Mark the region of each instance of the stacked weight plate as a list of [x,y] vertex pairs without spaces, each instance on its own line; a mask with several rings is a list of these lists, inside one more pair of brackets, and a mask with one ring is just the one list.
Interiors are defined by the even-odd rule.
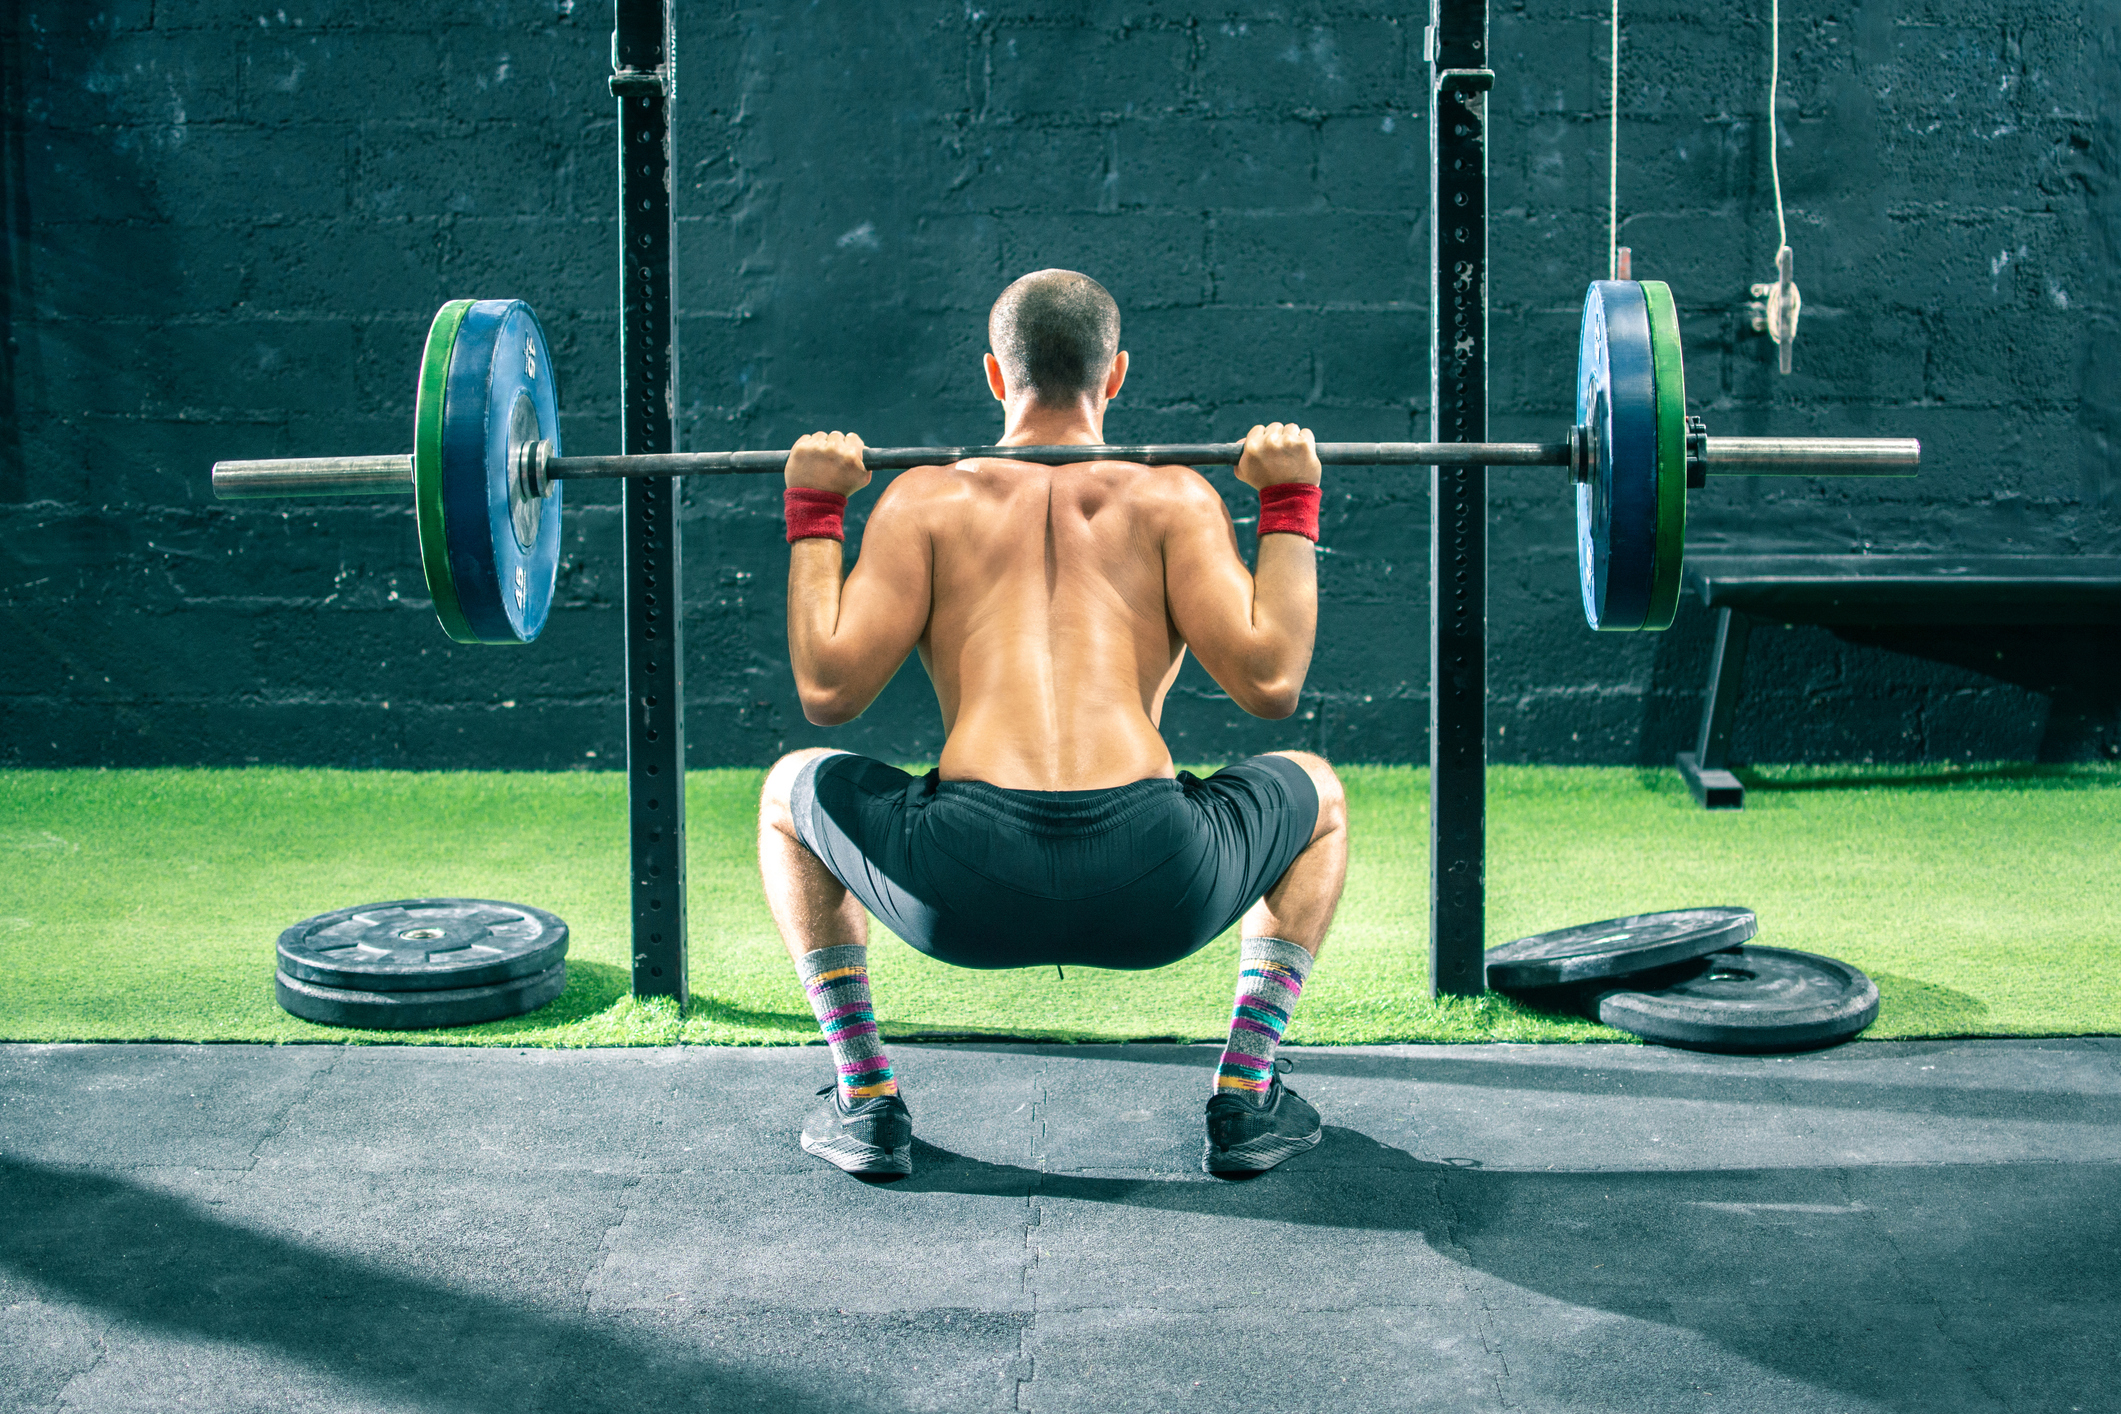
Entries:
[[1677,310],[1668,286],[1657,281],[1596,281],[1587,292],[1580,334],[1576,421],[1589,432],[1588,477],[1576,487],[1579,566],[1584,613],[1590,628],[1603,631],[1663,630],[1672,623],[1680,595],[1686,506],[1686,404]]
[[278,942],[275,990],[280,1006],[296,1016],[329,1025],[394,1030],[460,1026],[531,1012],[560,995],[566,984],[567,925],[552,913],[518,904],[463,898],[427,898],[395,901],[339,910],[303,920],[284,931]]
[[1787,1051],[1830,1045],[1856,1035],[1876,1018],[1879,1002],[1876,986],[1860,970],[1828,957],[1753,944],[1758,922],[1750,909],[1718,907],[1629,916],[1520,939],[1487,953],[1488,985],[1547,1008],[1582,1009],[1602,1022],[1657,1042],[1694,1049],[1740,1053]]
[[560,454],[555,378],[542,330],[528,305],[518,300],[454,301],[444,305],[429,328],[417,396],[413,480],[423,569],[437,617],[448,636],[462,643],[527,644],[543,630],[556,585],[562,501],[561,486],[532,486],[526,477],[525,450],[542,440]]

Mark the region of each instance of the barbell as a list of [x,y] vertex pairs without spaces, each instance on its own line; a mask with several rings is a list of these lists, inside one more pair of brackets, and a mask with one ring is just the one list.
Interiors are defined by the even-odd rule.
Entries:
[[[212,473],[213,492],[222,499],[412,493],[423,572],[438,619],[451,638],[468,643],[526,643],[545,625],[557,579],[563,481],[626,477],[781,472],[788,449],[569,457],[561,454],[554,375],[543,332],[529,306],[518,300],[456,301],[443,305],[430,328],[422,355],[412,454],[217,462]],[[1680,594],[1687,492],[1713,475],[1913,476],[1921,455],[1915,439],[1712,438],[1699,418],[1687,417],[1676,305],[1662,281],[1597,281],[1588,288],[1581,329],[1574,421],[1565,440],[1548,443],[1319,443],[1320,463],[1337,466],[1473,465],[1567,467],[1575,490],[1579,574],[1585,618],[1596,631],[1659,630],[1671,625]],[[1243,443],[868,448],[863,459],[871,470],[901,469],[990,456],[1052,466],[1106,459],[1157,465],[1235,465]]]

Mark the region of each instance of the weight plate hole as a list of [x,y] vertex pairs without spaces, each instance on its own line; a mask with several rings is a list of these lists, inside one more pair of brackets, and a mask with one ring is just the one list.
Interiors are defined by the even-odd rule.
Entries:
[[446,936],[444,929],[430,927],[417,927],[399,931],[395,936],[410,941],[430,941],[440,939]]

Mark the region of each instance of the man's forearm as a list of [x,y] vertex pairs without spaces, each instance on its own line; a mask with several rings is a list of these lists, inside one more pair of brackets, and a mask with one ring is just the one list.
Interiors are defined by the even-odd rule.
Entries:
[[1316,551],[1313,542],[1301,535],[1276,533],[1260,537],[1254,581],[1252,624],[1254,635],[1253,679],[1261,688],[1266,705],[1292,712],[1311,660],[1317,621]]
[[787,622],[790,662],[807,717],[813,722],[845,719],[833,717],[840,684],[832,662],[832,643],[838,624],[843,584],[843,544],[836,539],[806,538],[791,543],[787,599]]

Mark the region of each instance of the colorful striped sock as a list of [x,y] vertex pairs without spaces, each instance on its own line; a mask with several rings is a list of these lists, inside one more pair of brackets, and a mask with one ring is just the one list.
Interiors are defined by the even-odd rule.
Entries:
[[798,971],[823,1034],[831,1050],[843,1102],[850,1104],[877,1096],[897,1095],[898,1091],[891,1060],[881,1048],[868,979],[866,944],[836,946],[811,952],[798,959]]
[[1245,937],[1240,948],[1241,972],[1236,991],[1230,1037],[1217,1071],[1216,1090],[1264,1098],[1271,1087],[1276,1049],[1312,964],[1312,954],[1294,943],[1271,937]]

